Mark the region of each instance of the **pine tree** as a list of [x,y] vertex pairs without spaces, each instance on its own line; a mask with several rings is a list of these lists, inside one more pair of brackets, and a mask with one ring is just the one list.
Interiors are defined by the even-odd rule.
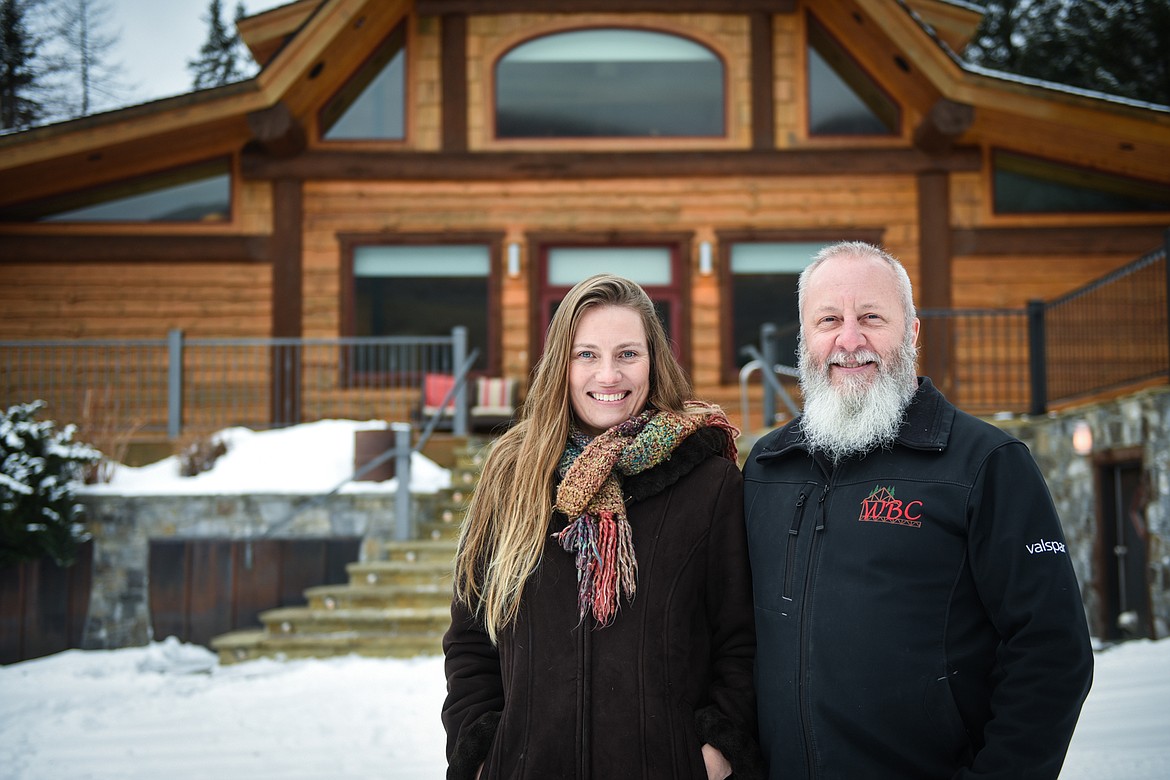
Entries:
[[75,430],[71,424],[58,431],[53,421],[35,421],[36,414],[45,404],[41,401],[12,406],[0,415],[0,568],[22,561],[50,557],[60,566],[68,566],[74,561],[77,544],[89,537],[79,519],[83,508],[74,501],[73,484],[81,479],[85,467],[101,459],[101,453],[89,446],[72,440]]
[[[241,80],[244,76],[242,42],[234,26],[230,32],[222,17],[223,10],[221,0],[211,0],[205,20],[210,25],[207,39],[200,49],[199,58],[188,61],[188,69],[193,75],[193,89],[199,89],[220,86]],[[235,20],[237,23],[245,14],[243,3],[237,3]]]
[[1170,43],[1170,0],[1001,0],[987,3],[985,16],[964,55],[970,62],[998,70],[1067,85],[1170,106],[1170,58],[1166,53]]
[[34,124],[42,117],[44,109],[42,103],[34,97],[38,86],[38,76],[36,56],[36,40],[30,32],[26,23],[28,3],[23,0],[0,0],[0,129],[24,128]]

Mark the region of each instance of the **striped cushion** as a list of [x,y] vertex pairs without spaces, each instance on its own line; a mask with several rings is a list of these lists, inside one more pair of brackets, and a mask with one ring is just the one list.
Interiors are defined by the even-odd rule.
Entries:
[[510,415],[513,411],[515,380],[511,378],[489,377],[482,377],[477,380],[477,391],[473,414],[501,414]]

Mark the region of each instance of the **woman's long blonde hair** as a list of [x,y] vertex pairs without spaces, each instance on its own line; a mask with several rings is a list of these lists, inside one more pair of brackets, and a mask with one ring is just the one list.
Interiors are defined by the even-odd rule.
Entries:
[[516,619],[525,583],[538,564],[549,533],[556,478],[555,470],[568,440],[572,416],[568,383],[568,375],[573,340],[582,315],[591,308],[609,306],[627,307],[640,315],[648,341],[650,364],[648,407],[683,414],[702,411],[684,407],[692,392],[690,381],[674,357],[667,336],[648,295],[639,285],[619,276],[604,274],[590,277],[573,287],[562,301],[548,327],[544,351],[535,368],[531,385],[515,425],[497,440],[490,451],[463,524],[455,564],[455,597],[473,610],[485,626],[494,644],[500,631]]

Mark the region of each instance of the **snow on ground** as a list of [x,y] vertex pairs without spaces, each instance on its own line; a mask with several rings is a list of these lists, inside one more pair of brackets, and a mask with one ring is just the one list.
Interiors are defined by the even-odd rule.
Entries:
[[[80,487],[77,492],[129,495],[198,495],[287,493],[304,494],[325,494],[354,474],[354,431],[384,429],[388,427],[385,421],[324,420],[292,427],[259,432],[240,427],[224,429],[215,434],[227,447],[227,453],[219,458],[211,470],[191,477],[180,476],[178,456],[173,456],[143,467],[115,466],[111,480],[105,484]],[[414,492],[432,493],[450,485],[450,473],[418,452],[411,457],[411,487]],[[397,477],[383,482],[365,481],[345,484],[341,491],[392,492],[397,489]]]
[[[170,639],[141,648],[100,651],[71,650],[48,657],[0,667],[0,780],[149,780],[311,779],[384,778],[430,780],[445,775],[444,736],[439,714],[446,689],[441,658],[254,661],[221,667],[208,649]],[[1061,780],[1166,780],[1170,770],[1170,640],[1130,642],[1098,652],[1095,681],[1072,743]],[[330,420],[262,433],[236,428],[221,432],[230,449],[209,473],[181,478],[174,457],[143,468],[117,467],[111,484],[85,487],[86,491],[130,494],[327,493],[352,473],[354,430],[385,427],[385,423]],[[426,493],[448,485],[450,473],[416,454],[412,460],[412,488]],[[361,483],[361,490],[394,490],[396,480]]]
[[[445,775],[444,736],[439,715],[445,689],[441,658],[389,659],[347,658],[287,661],[259,660],[221,667],[206,649],[171,640],[146,647],[107,651],[69,651],[0,668],[0,777],[10,780],[101,780],[310,779],[383,778],[431,780]],[[1170,640],[1130,642],[1098,652],[1095,683],[1073,739],[1061,780],[1166,780],[1170,770]]]

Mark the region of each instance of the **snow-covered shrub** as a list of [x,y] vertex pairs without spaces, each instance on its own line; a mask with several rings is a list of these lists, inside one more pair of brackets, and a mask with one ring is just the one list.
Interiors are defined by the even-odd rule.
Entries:
[[101,460],[101,453],[89,445],[72,441],[76,426],[68,425],[57,431],[55,422],[34,420],[37,413],[45,404],[42,400],[10,407],[0,415],[0,569],[24,560],[38,560],[48,555],[60,566],[68,566],[74,562],[77,545],[89,538],[80,519],[82,506],[74,501],[73,484],[81,480],[86,467]]

